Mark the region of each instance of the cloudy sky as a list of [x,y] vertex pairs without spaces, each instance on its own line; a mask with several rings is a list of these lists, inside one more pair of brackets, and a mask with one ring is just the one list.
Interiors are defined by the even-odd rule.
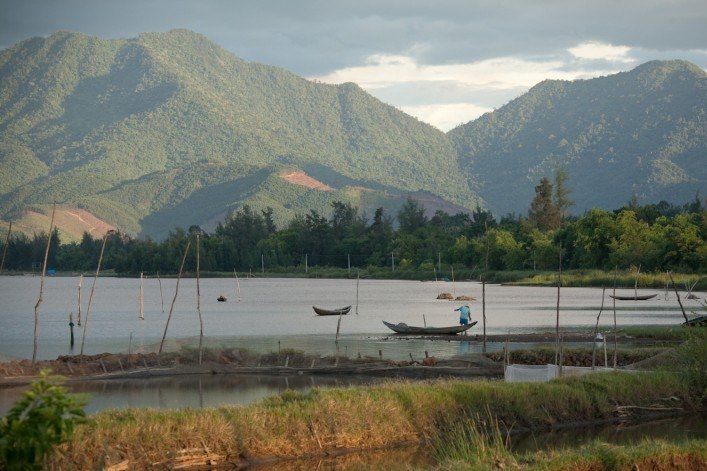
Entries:
[[354,81],[375,96],[445,131],[505,103],[545,78],[574,80],[627,70],[646,60],[681,58],[707,68],[707,1],[651,0],[578,1],[568,0],[458,0],[416,1],[410,0],[344,1],[322,0],[285,1],[151,0],[0,0],[0,49],[32,36],[46,36],[59,29],[74,30],[106,38],[131,37],[141,32],[186,28],[202,33],[242,58],[284,67],[302,76],[332,83]]

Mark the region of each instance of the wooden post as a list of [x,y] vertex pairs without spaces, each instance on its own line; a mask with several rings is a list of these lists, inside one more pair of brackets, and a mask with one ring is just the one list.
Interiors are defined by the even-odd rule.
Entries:
[[598,327],[600,319],[603,309],[605,297],[605,287],[602,287],[602,298],[601,305],[596,321],[594,332],[593,344],[592,355],[592,369],[595,370],[596,360],[596,339],[598,332]]
[[605,368],[608,368],[608,364],[607,347],[606,338],[604,335],[603,340],[604,357],[605,363]]
[[131,330],[129,338],[129,342],[128,355],[131,355],[132,353],[132,345],[133,333]]
[[161,303],[161,308],[163,315],[164,313],[164,301],[163,292],[162,288],[161,279],[159,275],[159,272],[157,272],[157,278],[159,286],[160,295]]
[[383,358],[382,351],[383,350],[379,349],[379,359],[382,360]]
[[359,291],[360,277],[360,273],[358,269],[357,272],[357,279],[356,288],[355,309],[355,314],[358,315],[359,313]]
[[305,273],[308,273],[308,255],[306,252],[305,257]]
[[614,271],[613,290],[613,339],[614,343],[613,362],[613,366],[615,370],[617,367],[617,326],[616,303],[616,295],[617,273],[617,268],[616,266]]
[[196,235],[196,278],[197,300],[197,310],[199,321],[200,326],[199,337],[199,341],[198,364],[201,365],[202,363],[203,352],[202,348],[203,342],[203,320],[200,308],[200,235],[198,232]]
[[339,317],[338,317],[336,333],[336,341],[338,342],[340,330],[341,321],[342,317],[342,313],[340,313]]
[[557,292],[556,315],[556,344],[555,363],[557,366],[559,359],[560,337],[559,325],[560,321],[560,296],[561,286],[562,264],[562,246],[560,243],[559,250],[558,276],[557,285]]
[[179,287],[180,282],[185,262],[190,246],[191,240],[188,240],[182,259],[179,271],[176,285],[175,289],[175,293],[170,307],[169,313],[167,318],[163,335],[158,352],[160,355],[162,352],[168,328],[172,315],[175,303],[178,295]]
[[488,260],[490,248],[489,244],[488,231],[488,225],[485,221],[485,231],[486,243],[484,261],[484,272],[482,278],[482,321],[483,335],[482,352],[486,354],[486,345],[487,341],[486,330],[486,310],[485,293],[486,281],[488,269]]
[[350,255],[351,254],[347,253],[347,259],[348,275],[350,278],[351,274],[351,266]]
[[124,372],[124,368],[121,360],[119,356],[117,359],[118,359],[119,366],[122,372]]
[[563,341],[563,337],[561,334],[560,338],[559,359],[558,373],[561,378],[563,374],[564,353],[563,346],[564,348]]
[[684,318],[685,318],[685,322],[689,322],[689,320],[687,316],[686,315],[685,310],[678,292],[677,287],[673,279],[672,274],[669,270],[668,274],[675,293],[680,307]]
[[79,279],[78,286],[78,291],[77,312],[77,325],[81,327],[81,295],[83,279],[84,279],[83,274],[81,274]]
[[394,252],[391,252],[391,264],[392,270],[394,273],[395,269],[395,265]]
[[140,279],[139,300],[139,319],[144,321],[144,302],[143,298],[144,288],[144,274],[142,271],[140,274]]
[[236,291],[237,301],[241,302],[240,301],[242,300],[240,286],[239,279],[236,271],[234,267],[234,275],[236,282]]
[[440,276],[442,276],[441,265],[441,252],[438,252],[438,270],[440,274]]
[[423,316],[423,324],[425,328],[427,326],[426,322],[426,318],[424,313],[422,316]]
[[102,359],[99,358],[99,362],[101,366],[104,373],[108,373],[108,372]]
[[74,332],[73,328],[74,328],[73,318],[73,314],[71,312],[69,315],[70,339],[70,349],[73,349],[74,345]]
[[38,298],[34,308],[34,331],[33,348],[32,365],[36,364],[36,358],[38,345],[39,323],[39,308],[43,301],[43,295],[44,283],[46,272],[48,256],[49,253],[54,225],[56,202],[54,202],[52,212],[47,242],[45,250],[40,283],[40,289]]
[[450,265],[451,269],[452,285],[452,289],[453,293],[452,294],[453,298],[456,298],[455,283],[455,279],[453,265]]
[[634,298],[637,299],[638,297],[637,290],[638,278],[640,274],[641,265],[640,267],[640,264],[637,269],[634,286]]
[[85,322],[82,334],[82,339],[80,353],[83,362],[84,348],[88,325],[93,296],[95,291],[95,288],[100,271],[102,261],[107,241],[109,234],[113,232],[112,230],[108,230],[104,235],[98,261],[93,283],[91,289],[88,302],[86,311]]
[[9,224],[8,230],[3,248],[2,259],[0,259],[0,273],[2,273],[4,266],[6,255],[9,245],[12,228],[12,221],[10,221]]

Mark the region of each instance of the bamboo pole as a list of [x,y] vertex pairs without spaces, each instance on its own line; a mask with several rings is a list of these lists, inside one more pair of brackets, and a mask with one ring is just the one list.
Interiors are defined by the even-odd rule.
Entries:
[[592,368],[594,371],[596,363],[595,361],[596,359],[596,339],[598,332],[598,327],[601,315],[603,310],[605,297],[605,287],[602,287],[602,298],[601,305],[596,321],[594,332],[594,337],[592,353]]
[[680,307],[684,318],[685,318],[685,322],[689,322],[689,320],[686,314],[685,310],[678,292],[677,287],[673,279],[672,274],[669,270],[668,274],[675,293]]
[[74,328],[73,317],[73,313],[70,313],[69,316],[70,339],[70,349],[73,350],[74,344]]
[[199,339],[199,353],[198,362],[200,366],[202,363],[203,352],[202,348],[203,342],[203,318],[201,313],[200,304],[200,235],[198,232],[196,235],[196,278],[197,300],[197,310],[199,321],[200,326]]
[[240,301],[242,300],[241,293],[240,285],[238,276],[236,271],[234,267],[234,273],[236,284],[236,291],[237,301],[241,302]]
[[55,211],[56,207],[56,201],[53,205],[49,231],[45,250],[40,283],[40,289],[38,298],[34,308],[34,326],[33,347],[32,364],[36,364],[36,358],[38,345],[39,323],[39,308],[43,301],[43,292],[48,258],[54,226]]
[[486,343],[487,339],[486,334],[486,304],[485,300],[486,280],[488,268],[489,247],[488,230],[488,226],[485,221],[485,232],[486,242],[484,262],[484,272],[482,278],[482,317],[483,337],[482,352],[486,354]]
[[2,273],[4,266],[6,255],[9,245],[12,228],[12,223],[10,220],[8,230],[3,248],[2,258],[0,261],[0,273]]
[[616,266],[614,271],[613,290],[613,340],[614,344],[613,359],[613,368],[616,369],[617,367],[617,327],[616,304],[616,294],[617,274],[617,270]]
[[452,292],[453,299],[454,298],[456,298],[455,281],[453,265],[450,265],[451,267],[452,285],[453,294]]
[[142,271],[140,274],[140,278],[139,301],[139,318],[140,320],[144,320],[144,301],[143,297],[144,293],[144,275]]
[[113,232],[111,229],[104,234],[96,270],[93,283],[91,289],[87,306],[84,326],[82,334],[82,339],[80,351],[81,361],[83,361],[84,346],[86,337],[89,320],[91,306],[97,280],[99,275],[104,252],[109,234]]
[[556,318],[556,341],[555,364],[557,365],[559,360],[560,338],[560,332],[559,328],[560,320],[560,300],[562,268],[562,246],[560,243],[559,250],[559,255],[557,288]]
[[336,335],[335,339],[338,345],[339,333],[340,335],[340,329],[342,317],[342,313],[340,312],[337,323]]
[[84,277],[82,273],[79,279],[78,286],[78,290],[77,311],[77,325],[81,327],[81,298],[82,286]]
[[159,287],[161,303],[161,308],[163,315],[164,313],[164,300],[162,286],[161,279],[159,275],[159,272],[157,272],[157,278]]
[[183,271],[184,266],[189,249],[190,248],[191,240],[188,240],[182,259],[179,270],[175,289],[175,293],[171,304],[168,316],[166,322],[165,327],[158,352],[160,355],[162,352],[170,321],[172,316],[175,303],[178,295],[179,287],[180,282]]
[[356,294],[355,303],[355,314],[358,315],[359,313],[359,291],[360,277],[360,273],[358,269],[357,271]]

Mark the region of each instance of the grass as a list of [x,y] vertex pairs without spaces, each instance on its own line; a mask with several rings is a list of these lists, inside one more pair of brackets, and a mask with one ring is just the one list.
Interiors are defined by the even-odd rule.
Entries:
[[243,458],[293,457],[334,451],[338,449],[386,447],[405,442],[416,442],[435,435],[442,425],[456,418],[486,412],[498,422],[509,426],[540,429],[575,421],[612,419],[616,404],[650,405],[666,401],[693,410],[702,407],[691,384],[673,373],[658,372],[647,374],[599,374],[578,378],[565,378],[544,384],[516,384],[497,382],[438,381],[417,383],[397,382],[369,387],[316,389],[306,393],[288,392],[249,406],[198,410],[138,410],[106,411],[93,416],[91,422],[80,427],[70,443],[64,446],[51,463],[56,468],[86,468],[100,464],[109,465],[128,460],[132,468],[140,468],[167,458],[178,450],[207,449],[231,464],[242,462]]
[[[509,355],[511,363],[537,365],[553,364],[555,360],[555,349],[551,347],[544,347],[540,346],[535,348],[512,350]],[[668,350],[668,348],[654,347],[646,347],[642,348],[623,348],[617,349],[617,362],[619,366],[629,365],[652,357]],[[592,366],[592,348],[563,348],[564,366]],[[596,348],[596,366],[604,366],[603,348]],[[503,352],[499,351],[486,354],[495,361],[503,361]],[[609,346],[607,350],[611,363],[613,357],[613,347]]]
[[[562,286],[573,287],[602,287],[613,288],[615,272],[598,270],[569,270],[562,273]],[[541,273],[529,273],[517,279],[508,281],[509,283],[517,285],[544,286],[557,286],[557,272],[543,272]],[[664,289],[670,283],[668,275],[664,272],[655,272],[653,273],[641,273],[638,277],[638,287],[643,288]],[[707,289],[707,274],[695,274],[673,273],[673,278],[680,292],[685,290],[685,283],[696,283],[694,290],[699,291]],[[624,288],[633,288],[636,280],[636,274],[630,271],[617,271],[616,276],[617,287]]]

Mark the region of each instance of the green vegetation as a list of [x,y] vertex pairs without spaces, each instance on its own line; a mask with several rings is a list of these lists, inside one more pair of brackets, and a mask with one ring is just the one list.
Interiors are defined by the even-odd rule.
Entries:
[[[242,61],[201,35],[185,30],[175,30],[164,33],[147,33],[131,39],[103,40],[78,33],[58,32],[46,38],[31,38],[0,53],[0,217],[16,219],[22,211],[33,207],[44,211],[52,201],[83,208],[126,232],[163,236],[174,227],[205,223],[247,203],[256,209],[274,208],[277,221],[287,221],[296,213],[313,208],[326,209],[333,199],[347,201],[372,211],[391,196],[401,204],[407,194],[422,191],[470,208],[477,200],[459,166],[453,146],[443,133],[370,96],[355,84],[329,85],[307,80],[280,68]],[[331,193],[286,183],[278,174],[300,168],[336,189]]]
[[288,392],[249,406],[196,410],[130,410],[101,412],[89,423],[78,428],[71,441],[56,454],[52,464],[59,468],[76,468],[129,461],[129,466],[138,468],[150,463],[161,462],[185,449],[202,449],[206,442],[211,453],[221,457],[220,462],[240,463],[243,455],[255,460],[270,457],[293,457],[308,454],[320,454],[343,448],[372,448],[430,439],[451,419],[482,413],[507,426],[537,429],[577,421],[613,419],[616,405],[651,406],[664,403],[689,410],[699,410],[702,406],[695,383],[687,382],[675,373],[658,372],[646,374],[609,373],[562,379],[543,384],[518,384],[484,381],[396,382],[377,386],[328,389],[316,389],[306,393]]
[[[638,280],[641,287],[666,288],[669,278],[665,269],[697,274],[673,275],[678,288],[693,287],[699,290],[705,288],[707,265],[707,213],[698,200],[683,206],[657,205],[625,207],[615,211],[590,210],[585,216],[560,218],[558,227],[540,230],[531,218],[503,218],[497,222],[491,213],[478,208],[471,214],[460,213],[453,216],[438,210],[430,219],[416,200],[408,199],[393,220],[383,208],[377,208],[370,222],[351,204],[334,201],[329,219],[315,210],[295,217],[282,229],[277,229],[272,208],[256,211],[247,206],[231,214],[209,234],[197,226],[172,231],[165,240],[135,239],[120,233],[111,235],[106,251],[103,268],[118,274],[175,274],[188,238],[198,231],[203,234],[202,270],[206,273],[261,272],[264,265],[269,275],[302,276],[356,276],[356,269],[368,277],[431,280],[436,278],[452,280],[452,266],[456,280],[485,278],[491,282],[543,285],[554,285],[561,245],[565,286],[613,286],[615,276],[617,286],[633,286],[638,267],[643,268]],[[56,231],[49,256],[49,267],[64,271],[89,271],[95,269],[101,242],[86,233],[79,243],[58,245],[59,235]],[[10,241],[5,267],[10,270],[31,270],[43,253],[47,235],[35,234],[32,238],[17,233]],[[194,253],[189,253],[185,269],[193,272],[195,265]],[[615,267],[621,272],[606,273]]]
[[[522,364],[540,365],[553,364],[555,361],[555,349],[550,347],[537,347],[529,349],[512,350],[509,355],[511,363]],[[621,348],[617,349],[617,362],[618,366],[624,366],[653,357],[670,349],[666,348],[654,347],[647,348]],[[592,348],[564,348],[563,353],[563,364],[567,366],[592,366]],[[494,352],[486,355],[495,361],[499,362],[503,361],[504,352]],[[603,366],[603,352],[597,351],[596,365]]]
[[47,458],[53,447],[71,439],[76,425],[84,422],[85,415],[83,410],[84,400],[78,396],[67,393],[65,389],[57,384],[59,378],[51,378],[45,370],[10,410],[7,415],[0,420],[0,466],[8,470],[20,470],[41,469],[45,467]]
[[707,188],[707,168],[704,164],[704,156],[707,152],[707,131],[704,120],[707,103],[707,75],[703,69],[687,61],[651,61],[627,72],[586,80],[571,81],[545,80],[499,109],[450,131],[448,135],[455,144],[464,168],[475,180],[481,196],[493,211],[503,215],[508,212],[523,213],[526,209],[525,203],[533,194],[533,187],[541,177],[552,174],[557,167],[563,168],[573,181],[576,211],[582,212],[593,207],[615,208],[634,195],[642,202],[665,200],[673,202],[684,201]]

